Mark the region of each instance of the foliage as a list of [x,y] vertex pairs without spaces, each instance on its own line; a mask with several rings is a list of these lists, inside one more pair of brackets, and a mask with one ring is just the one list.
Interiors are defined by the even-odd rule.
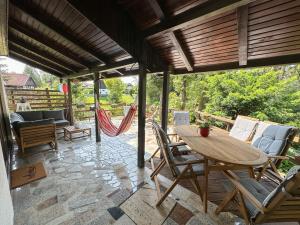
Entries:
[[105,80],[105,84],[109,91],[109,100],[113,103],[120,103],[122,95],[124,94],[126,86],[125,85],[123,81],[119,78],[113,78],[115,79],[111,79]]
[[133,103],[134,103],[135,100],[134,99],[131,95],[122,95],[121,99],[121,103],[124,103],[125,105],[129,105]]
[[200,123],[199,127],[202,128],[209,128],[210,126],[210,125],[209,121],[205,121],[201,123]]
[[152,105],[158,105],[160,101],[161,92],[162,86],[162,78],[157,75],[153,74],[154,75],[148,75],[147,78],[147,92],[146,90],[147,98],[147,104]]

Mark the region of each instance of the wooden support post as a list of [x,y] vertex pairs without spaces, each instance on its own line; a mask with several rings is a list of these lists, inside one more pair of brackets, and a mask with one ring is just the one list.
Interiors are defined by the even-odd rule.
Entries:
[[138,163],[138,167],[143,168],[144,166],[145,143],[145,120],[146,100],[146,71],[144,66],[142,65],[138,65],[140,66],[139,73],[138,95]]
[[95,110],[95,130],[96,138],[96,142],[100,142],[101,140],[100,132],[97,116],[96,111],[97,101],[100,104],[99,82],[100,82],[99,78],[99,74],[100,73],[96,72],[94,74],[94,94]]
[[68,88],[68,104],[69,120],[70,124],[73,125],[74,123],[74,118],[72,104],[72,97],[71,80],[69,79],[67,80]]
[[52,105],[50,95],[49,89],[47,87],[46,89],[46,93],[48,105],[49,109],[52,109]]
[[163,75],[163,86],[162,93],[161,110],[161,126],[164,131],[167,132],[168,116],[168,111],[169,93],[169,72],[167,71],[165,71]]

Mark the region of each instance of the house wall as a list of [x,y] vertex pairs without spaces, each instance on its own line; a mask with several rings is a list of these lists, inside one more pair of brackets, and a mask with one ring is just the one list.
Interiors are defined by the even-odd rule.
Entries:
[[0,224],[7,225],[13,225],[13,219],[14,215],[12,201],[8,182],[6,170],[3,156],[1,142],[0,143]]

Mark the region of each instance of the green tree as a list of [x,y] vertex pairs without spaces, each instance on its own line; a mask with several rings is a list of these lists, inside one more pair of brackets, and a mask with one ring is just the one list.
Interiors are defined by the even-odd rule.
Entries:
[[111,79],[105,80],[105,84],[109,91],[109,100],[113,103],[119,103],[121,100],[121,98],[124,93],[126,86],[123,81],[119,78],[113,78],[115,79]]
[[161,97],[162,81],[162,77],[159,76],[155,74],[152,74],[147,76],[147,92],[146,90],[147,98],[147,103],[150,105],[154,105],[152,104],[158,105],[160,101]]

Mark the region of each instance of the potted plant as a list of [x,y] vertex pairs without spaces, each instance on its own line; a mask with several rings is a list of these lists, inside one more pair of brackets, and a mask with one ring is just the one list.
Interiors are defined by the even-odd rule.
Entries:
[[199,125],[200,135],[203,137],[207,137],[209,135],[210,125],[208,121],[206,121],[204,122]]

